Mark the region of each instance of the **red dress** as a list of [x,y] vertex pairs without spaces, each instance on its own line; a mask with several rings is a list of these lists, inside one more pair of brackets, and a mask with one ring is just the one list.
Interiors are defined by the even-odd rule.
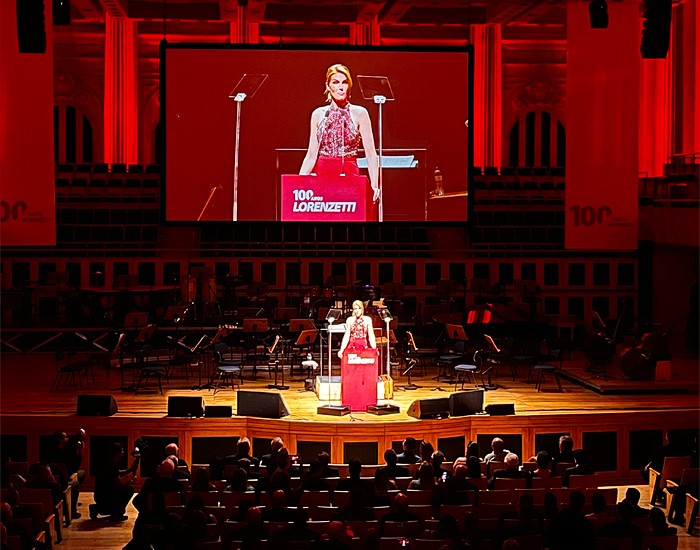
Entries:
[[364,318],[355,318],[350,327],[350,337],[341,362],[342,392],[342,404],[350,406],[352,411],[365,411],[368,405],[373,405],[377,403],[377,351],[368,346],[368,330],[373,330],[371,324],[367,327]]

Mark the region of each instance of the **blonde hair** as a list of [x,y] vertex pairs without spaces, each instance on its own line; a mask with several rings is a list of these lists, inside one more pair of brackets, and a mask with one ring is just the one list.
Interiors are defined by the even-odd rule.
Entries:
[[353,310],[356,305],[359,306],[362,311],[363,315],[364,313],[364,303],[360,300],[356,300],[352,302],[352,309],[353,307]]
[[331,94],[328,85],[333,74],[339,73],[344,75],[348,81],[348,96],[349,98],[353,83],[352,78],[349,69],[345,65],[337,63],[332,65],[327,69],[325,83],[325,89],[326,101],[329,102],[331,101]]

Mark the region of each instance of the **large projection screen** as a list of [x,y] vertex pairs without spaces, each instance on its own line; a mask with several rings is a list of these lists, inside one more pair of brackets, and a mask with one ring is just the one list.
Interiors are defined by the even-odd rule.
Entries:
[[[283,176],[298,174],[309,140],[312,110],[325,104],[325,75],[328,67],[339,62],[349,67],[353,80],[350,102],[368,109],[377,150],[380,145],[380,106],[372,99],[362,98],[358,75],[386,77],[394,97],[381,106],[383,170],[383,216],[375,219],[399,222],[466,222],[467,215],[469,130],[470,58],[469,49],[402,51],[385,49],[361,49],[333,50],[227,47],[212,45],[167,45],[164,50],[162,84],[165,124],[165,206],[166,222],[227,221],[318,221],[318,217],[286,219],[282,213]],[[253,97],[247,97],[239,104],[229,97],[243,75],[268,75]],[[341,211],[330,209],[323,221],[354,221]],[[434,195],[434,172],[437,166],[442,173],[444,194]],[[234,178],[237,127],[239,132],[238,149],[238,176]],[[234,217],[234,182],[238,207]],[[308,191],[309,200],[324,200]],[[361,168],[361,176],[367,176],[367,170]],[[365,153],[359,152],[360,166]]]

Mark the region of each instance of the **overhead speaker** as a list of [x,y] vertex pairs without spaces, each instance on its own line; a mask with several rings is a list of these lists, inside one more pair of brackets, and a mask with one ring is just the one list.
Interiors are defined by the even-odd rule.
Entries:
[[266,418],[280,418],[289,415],[289,411],[280,393],[247,391],[237,391],[237,415]]
[[231,405],[210,405],[205,407],[204,415],[208,418],[231,418],[233,414],[233,410]]
[[450,416],[461,416],[477,414],[483,412],[484,389],[475,389],[474,390],[462,391],[449,395],[449,408]]
[[491,404],[487,405],[485,409],[486,413],[492,416],[509,415],[514,415],[515,411],[514,404]]
[[77,403],[76,412],[77,416],[112,416],[118,412],[117,403],[112,395],[83,395],[81,394],[77,396]]
[[52,0],[52,20],[54,25],[70,25],[71,21],[70,8],[70,0]]
[[448,398],[436,398],[434,399],[427,399],[417,400],[412,403],[407,411],[407,414],[412,417],[420,419],[438,419],[450,417],[450,402]]
[[671,30],[672,12],[672,0],[644,0],[643,5],[643,27],[640,47],[642,58],[649,59],[658,59],[665,58],[669,50]]
[[591,0],[589,4],[589,16],[591,29],[607,29],[609,20],[606,0]]
[[168,417],[201,417],[204,413],[204,404],[202,396],[168,396]]
[[29,53],[40,54],[46,52],[46,38],[44,4],[44,0],[16,0],[17,33],[18,41],[19,53]]

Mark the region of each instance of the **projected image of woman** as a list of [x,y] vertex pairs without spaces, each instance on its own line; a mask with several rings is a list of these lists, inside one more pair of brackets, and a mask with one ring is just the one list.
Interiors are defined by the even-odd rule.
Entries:
[[303,175],[314,173],[318,175],[360,175],[356,160],[360,144],[364,150],[368,165],[370,183],[373,191],[373,202],[379,201],[378,170],[378,162],[369,114],[366,108],[349,103],[352,87],[352,79],[349,69],[341,64],[334,64],[327,69],[325,84],[326,100],[330,105],[316,108],[312,113],[309,143],[308,150],[298,174]]

